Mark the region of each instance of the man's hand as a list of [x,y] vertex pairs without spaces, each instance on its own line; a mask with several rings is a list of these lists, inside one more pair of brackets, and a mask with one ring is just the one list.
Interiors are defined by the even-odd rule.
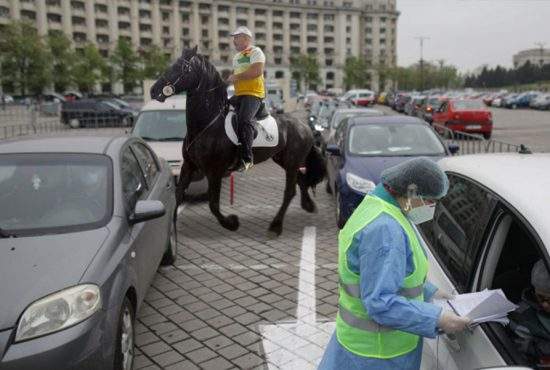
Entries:
[[441,289],[438,289],[433,296],[434,299],[441,299],[450,300],[454,299],[454,295],[447,292]]
[[447,334],[452,334],[460,332],[466,329],[471,322],[470,318],[464,317],[460,317],[448,311],[442,311],[438,321],[438,325],[437,326]]
[[232,74],[228,76],[227,80],[226,80],[228,84],[234,84],[234,83],[236,80],[236,76],[233,74]]

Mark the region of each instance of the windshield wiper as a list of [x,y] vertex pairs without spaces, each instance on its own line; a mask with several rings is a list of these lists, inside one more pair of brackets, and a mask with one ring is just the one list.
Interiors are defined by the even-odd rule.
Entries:
[[5,238],[16,237],[18,236],[14,234],[10,234],[5,231],[4,230],[0,228],[0,238]]

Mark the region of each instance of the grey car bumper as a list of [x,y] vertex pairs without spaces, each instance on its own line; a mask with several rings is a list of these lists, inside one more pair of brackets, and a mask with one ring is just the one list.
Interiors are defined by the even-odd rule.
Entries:
[[74,326],[58,332],[19,343],[13,343],[14,329],[5,330],[0,332],[0,370],[13,370],[39,369],[43,370],[94,369],[111,369],[114,361],[114,342],[109,328],[105,323],[105,311],[99,311],[88,319]]

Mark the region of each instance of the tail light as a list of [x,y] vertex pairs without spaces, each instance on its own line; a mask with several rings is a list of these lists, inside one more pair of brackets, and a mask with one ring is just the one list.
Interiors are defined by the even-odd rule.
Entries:
[[427,107],[426,110],[428,112],[432,112],[433,108],[432,110],[432,107]]
[[459,114],[455,114],[454,117],[455,120],[459,120],[460,119],[460,115]]

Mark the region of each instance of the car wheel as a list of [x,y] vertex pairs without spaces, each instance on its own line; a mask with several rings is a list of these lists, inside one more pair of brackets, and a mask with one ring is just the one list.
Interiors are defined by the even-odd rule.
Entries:
[[336,223],[338,228],[341,229],[344,227],[345,223],[341,210],[341,197],[339,192],[338,189],[335,189],[336,196],[335,199],[336,203],[335,205],[335,209]]
[[168,242],[167,243],[166,249],[161,262],[161,265],[165,266],[168,265],[173,265],[177,259],[177,233],[176,222],[177,218],[175,210],[173,220],[171,224]]
[[327,180],[325,185],[325,189],[328,194],[332,194],[332,190],[330,186],[329,181]]
[[493,133],[488,132],[490,133],[483,133],[483,135],[484,139],[489,140],[491,138],[492,134]]
[[69,120],[69,126],[74,129],[76,129],[81,127],[80,121],[78,119],[74,118]]
[[119,316],[116,344],[114,369],[119,370],[130,370],[132,369],[135,356],[135,332],[134,328],[135,320],[135,315],[133,306],[127,296],[125,297],[123,303]]

